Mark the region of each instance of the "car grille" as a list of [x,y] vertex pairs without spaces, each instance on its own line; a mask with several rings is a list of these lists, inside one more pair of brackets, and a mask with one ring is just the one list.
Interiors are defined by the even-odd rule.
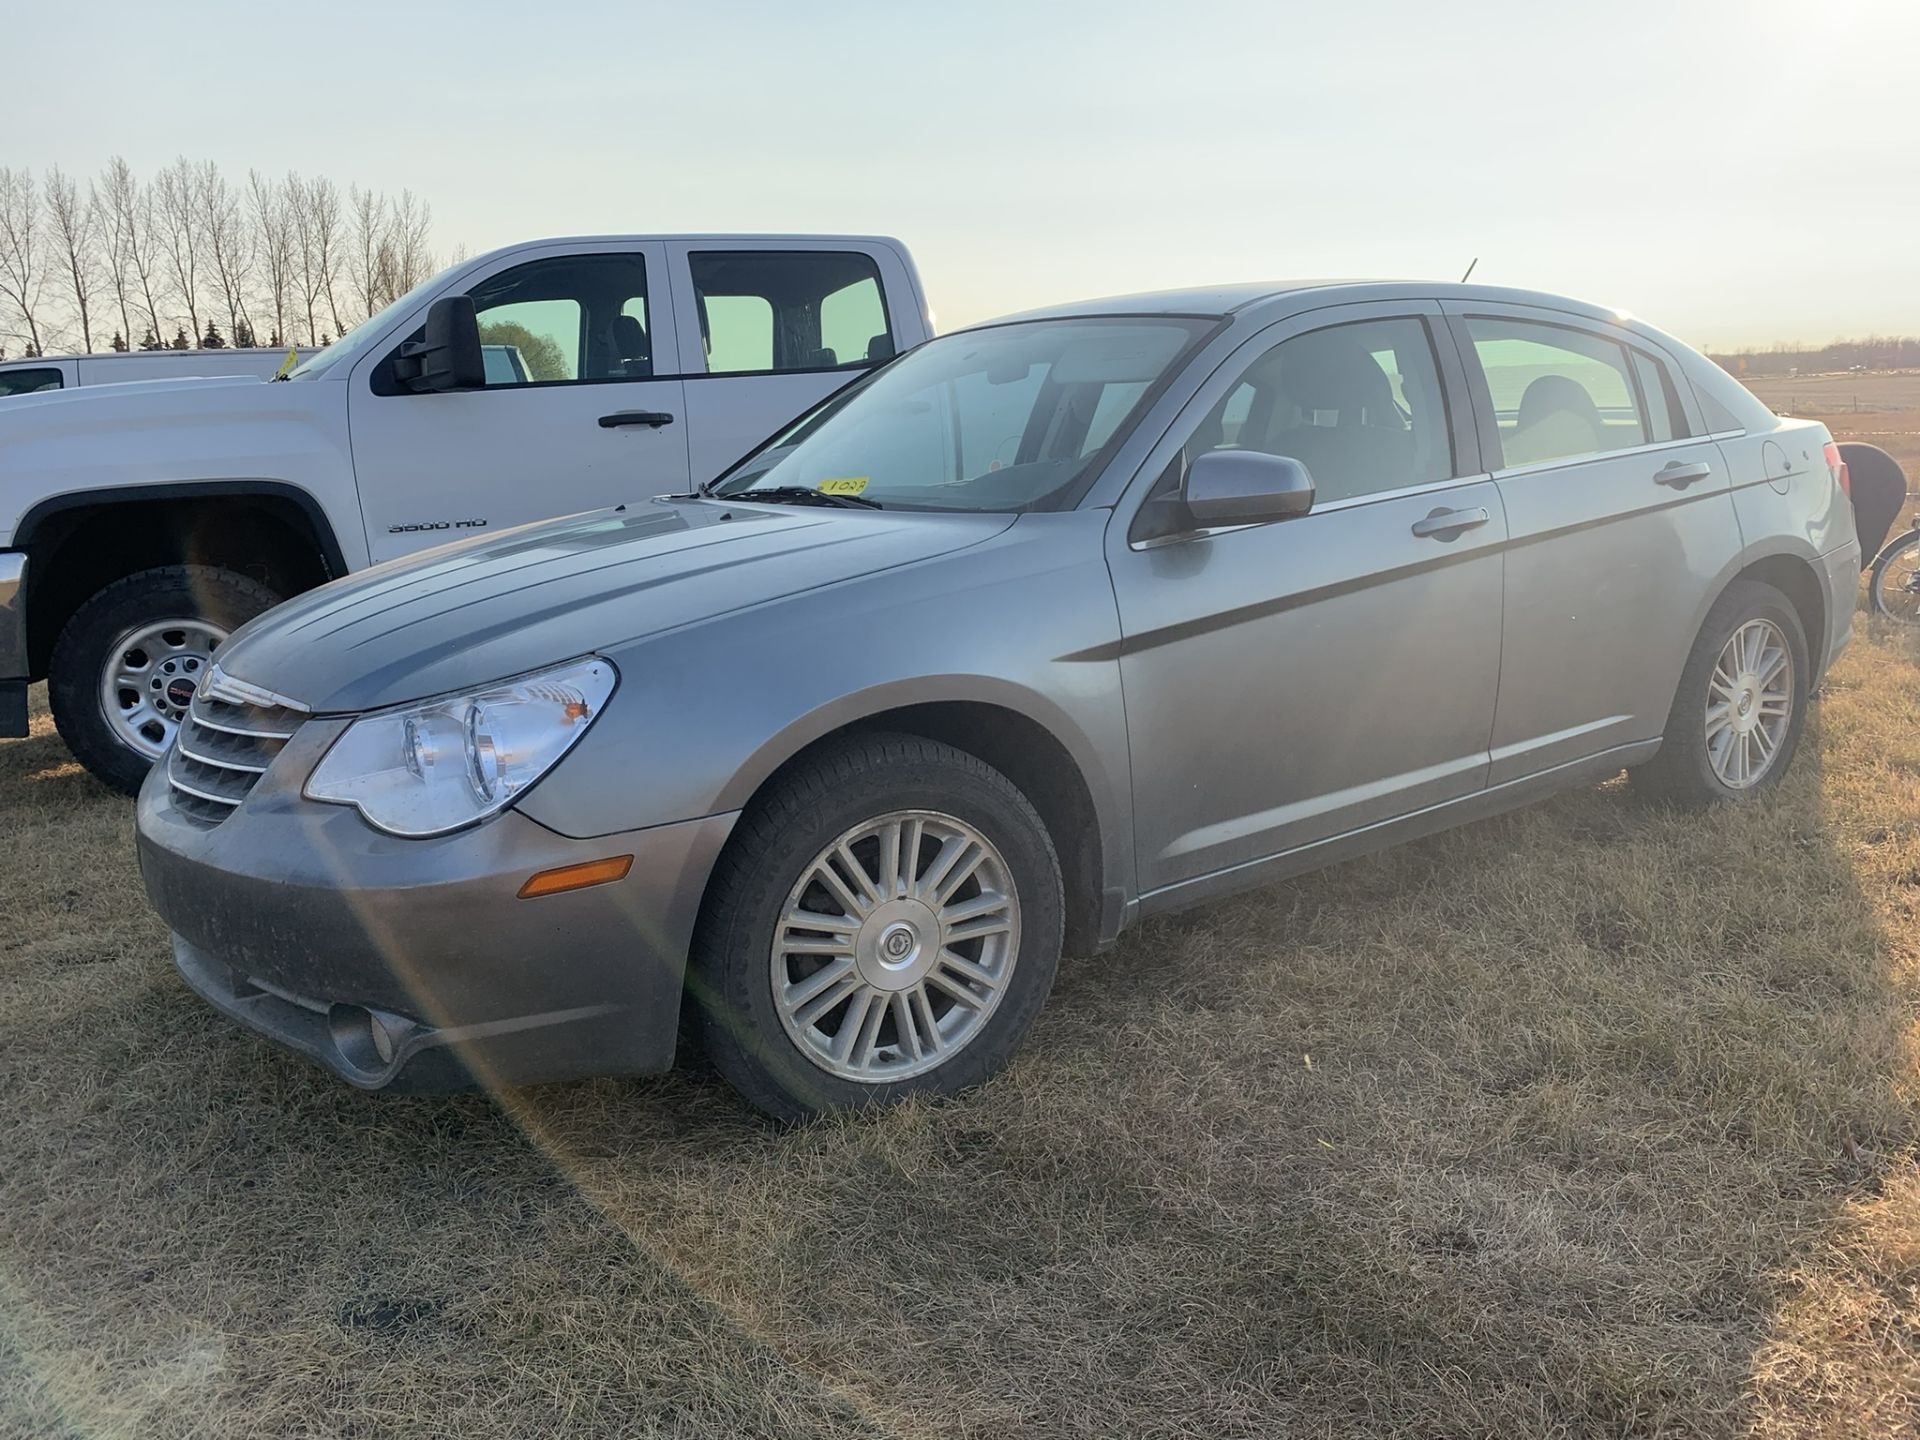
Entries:
[[208,828],[225,819],[241,803],[307,716],[290,705],[258,704],[215,697],[223,679],[216,670],[209,685],[197,693],[167,755],[168,779],[178,811]]

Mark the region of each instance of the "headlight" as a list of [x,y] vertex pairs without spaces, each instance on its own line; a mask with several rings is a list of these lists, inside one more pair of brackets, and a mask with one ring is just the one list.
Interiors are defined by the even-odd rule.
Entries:
[[417,838],[443,834],[493,816],[545,773],[585,734],[615,688],[618,673],[606,659],[589,658],[472,693],[362,716],[338,738],[307,781],[304,794],[314,801],[354,805],[374,827],[398,836]]

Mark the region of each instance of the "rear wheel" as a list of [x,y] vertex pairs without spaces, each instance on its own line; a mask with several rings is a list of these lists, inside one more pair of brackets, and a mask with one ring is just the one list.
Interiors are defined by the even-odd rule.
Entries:
[[1050,990],[1060,952],[1064,909],[1059,864],[1043,822],[1023,794],[998,772],[965,752],[914,736],[863,736],[823,753],[782,779],[744,815],[710,886],[688,980],[706,1051],[717,1068],[752,1104],[781,1119],[799,1120],[826,1110],[890,1103],[912,1094],[947,1095],[979,1083],[999,1069],[1016,1049]]
[[1760,582],[1737,581],[1712,607],[1686,664],[1659,751],[1653,759],[1629,772],[1636,787],[1657,798],[1692,807],[1751,799],[1779,784],[1786,774],[1802,733],[1811,676],[1807,642],[1797,613],[1782,592]]
[[236,572],[210,566],[180,565],[145,570],[110,584],[80,606],[60,633],[49,665],[49,697],[58,732],[78,760],[102,781],[128,794],[136,792],[153,762],[164,752],[186,710],[199,679],[231,632],[281,599],[274,591]]
[[1873,563],[1869,582],[1870,606],[1874,614],[1903,623],[1920,623],[1920,529],[1916,529],[1885,548]]

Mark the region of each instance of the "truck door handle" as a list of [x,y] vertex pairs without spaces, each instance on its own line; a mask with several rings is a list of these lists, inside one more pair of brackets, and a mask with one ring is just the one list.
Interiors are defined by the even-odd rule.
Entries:
[[1438,509],[1411,525],[1411,533],[1417,537],[1450,541],[1460,533],[1487,524],[1491,518],[1488,510],[1482,506],[1468,509]]
[[600,428],[612,428],[634,426],[656,428],[673,423],[674,416],[667,412],[641,411],[621,411],[599,417],[598,424]]
[[1654,479],[1656,483],[1682,489],[1697,481],[1709,478],[1712,473],[1712,466],[1705,462],[1684,462],[1676,460],[1669,463],[1655,474]]

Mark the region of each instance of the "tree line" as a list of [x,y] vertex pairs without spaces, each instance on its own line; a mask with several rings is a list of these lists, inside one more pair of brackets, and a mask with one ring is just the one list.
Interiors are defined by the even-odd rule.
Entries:
[[83,183],[54,166],[37,179],[29,169],[0,166],[0,359],[13,347],[28,357],[70,351],[327,344],[443,267],[430,245],[431,207],[406,188],[396,197],[319,176],[248,174],[243,184],[229,180],[212,161],[177,160],[146,180],[116,155],[98,175]]
[[1743,377],[1781,375],[1791,372],[1820,372],[1843,371],[1858,367],[1870,370],[1920,368],[1920,337],[1872,337],[1838,340],[1819,347],[1778,343],[1765,349],[1709,354],[1710,358],[1734,375]]

